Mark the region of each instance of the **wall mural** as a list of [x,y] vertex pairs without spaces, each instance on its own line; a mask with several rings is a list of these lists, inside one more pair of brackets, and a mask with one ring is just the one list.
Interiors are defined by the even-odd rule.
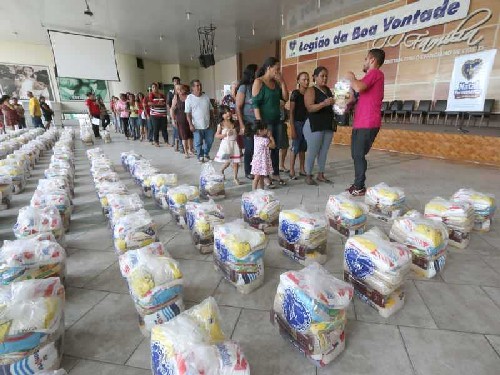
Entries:
[[61,101],[83,101],[87,99],[86,95],[89,92],[93,92],[97,96],[101,96],[105,102],[109,101],[109,95],[106,81],[100,80],[95,80],[71,78],[57,78],[60,98]]
[[48,67],[44,66],[0,63],[0,94],[19,98],[21,100],[28,100],[27,93],[29,91],[33,92],[35,97],[44,96],[50,101],[54,101],[54,91],[53,91]]

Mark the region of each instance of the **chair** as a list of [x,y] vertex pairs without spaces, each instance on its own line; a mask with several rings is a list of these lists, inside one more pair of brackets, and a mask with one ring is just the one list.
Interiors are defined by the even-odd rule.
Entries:
[[381,114],[383,114],[385,110],[387,110],[389,106],[389,102],[385,101],[383,103],[382,101],[381,110]]
[[435,118],[433,122],[434,125],[436,121],[440,122],[439,121],[440,116],[444,114],[446,109],[447,104],[447,100],[437,100],[434,104],[434,106],[432,110],[428,112],[428,120],[430,120],[431,116],[435,116]]
[[480,117],[480,121],[479,125],[480,127],[485,117],[487,118],[487,121],[486,126],[490,125],[489,124],[491,112],[492,112],[494,103],[494,99],[486,99],[484,105],[483,111],[481,112],[471,112],[465,113],[468,115],[468,119],[467,126],[469,126],[472,117],[473,119],[474,117],[474,126],[476,117]]
[[403,119],[402,123],[404,123],[407,115],[411,115],[409,114],[413,111],[415,103],[415,100],[405,100],[403,103],[402,107],[401,109],[396,111],[395,114],[395,118],[396,122],[399,116],[399,115],[403,115]]
[[391,117],[391,121],[392,121],[394,113],[402,108],[402,101],[398,100],[395,100],[390,103],[389,108],[384,111],[383,114],[384,120],[386,115],[390,115]]
[[455,126],[457,126],[459,121],[461,118],[463,113],[458,111],[445,111],[445,114],[444,125],[447,125],[447,121],[448,117],[455,117]]
[[426,116],[430,110],[432,102],[431,100],[421,100],[416,110],[412,110],[410,116],[409,122],[411,123],[414,115],[418,115],[419,116],[417,124],[422,124],[425,115]]

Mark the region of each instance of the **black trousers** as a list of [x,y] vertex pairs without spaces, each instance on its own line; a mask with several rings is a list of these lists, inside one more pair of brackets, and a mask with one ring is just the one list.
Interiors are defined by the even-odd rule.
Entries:
[[374,142],[379,131],[379,128],[374,128],[370,129],[352,129],[351,146],[351,155],[354,162],[355,176],[354,185],[360,189],[365,187],[367,164],[366,156],[370,150]]
[[167,130],[166,117],[152,116],[150,118],[153,126],[154,140],[155,143],[159,143],[159,136],[161,130],[163,138],[166,144],[167,142],[168,144],[168,134]]
[[110,123],[110,116],[108,115],[103,115],[105,116],[101,116],[101,124],[104,130],[106,129],[106,128]]
[[[100,138],[99,125],[96,125],[92,124],[92,128],[94,133],[95,138]],[[100,117],[92,116],[95,118],[100,120]]]
[[126,117],[120,117],[120,119],[122,127],[124,133],[126,138],[127,138],[130,136],[129,131],[129,119]]
[[251,163],[253,158],[254,150],[254,139],[253,135],[249,136],[244,136],[244,164],[245,174],[246,176],[251,174]]

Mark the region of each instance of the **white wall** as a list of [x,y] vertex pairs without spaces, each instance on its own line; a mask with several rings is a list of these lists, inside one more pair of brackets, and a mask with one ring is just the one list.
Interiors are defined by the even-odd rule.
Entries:
[[[117,53],[116,58],[121,81],[119,82],[108,82],[109,91],[111,95],[116,95],[120,93],[129,91],[134,92],[145,91],[152,81],[162,81],[162,67],[160,63],[149,60],[144,60],[144,70],[138,69],[136,65],[136,56]],[[59,93],[57,83],[55,79],[54,64],[51,48],[47,45],[41,45],[26,43],[0,41],[0,62],[18,64],[37,65],[48,66],[49,68],[52,87],[57,101],[59,100]],[[84,109],[84,102],[61,102],[62,110],[69,111],[73,110],[78,111]]]
[[236,55],[229,58],[219,61],[213,66],[209,68],[198,68],[198,78],[202,83],[204,91],[212,98],[214,98],[218,101],[222,100],[224,84],[229,84],[237,79],[237,57]]

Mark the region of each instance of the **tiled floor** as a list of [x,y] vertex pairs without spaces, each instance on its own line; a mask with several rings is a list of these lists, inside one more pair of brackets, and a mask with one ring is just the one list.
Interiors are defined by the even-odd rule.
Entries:
[[[226,334],[240,342],[252,368],[252,374],[262,375],[325,374],[464,374],[500,374],[500,223],[496,221],[491,232],[484,234],[474,233],[470,246],[464,250],[451,249],[444,273],[430,281],[412,277],[406,282],[407,298],[404,309],[388,319],[383,319],[373,310],[355,298],[349,310],[345,352],[330,366],[318,370],[282,339],[268,320],[280,272],[301,267],[281,255],[273,234],[265,257],[266,273],[264,285],[250,295],[241,295],[214,271],[210,255],[201,255],[193,247],[188,233],[177,228],[166,213],[156,208],[151,201],[145,200],[146,206],[161,228],[161,239],[175,258],[179,260],[185,279],[185,299],[189,307],[212,294],[220,304]],[[76,187],[75,210],[67,239],[68,261],[65,355],[63,366],[73,375],[105,374],[136,375],[149,374],[149,342],[139,332],[135,311],[125,283],[120,276],[110,233],[95,194],[83,145],[77,140]],[[404,187],[411,207],[421,210],[429,199],[436,196],[448,197],[460,187],[467,186],[493,193],[500,199],[500,174],[498,169],[382,152],[372,151],[369,156],[368,184],[381,182]],[[275,190],[285,209],[301,205],[312,211],[323,211],[329,194],[341,192],[352,180],[353,169],[348,148],[334,145],[330,153],[327,174],[335,179],[335,185],[306,186],[303,181],[290,182],[287,187]],[[125,141],[114,133],[114,143],[101,146],[116,163],[120,172],[119,155],[121,151],[134,149],[153,159],[155,165],[165,172],[177,172],[181,182],[197,184],[200,166],[194,159],[186,160],[170,148],[157,149],[139,142]],[[12,209],[0,213],[0,235],[1,239],[12,238],[11,228],[20,207],[27,204],[49,160],[46,155],[36,168],[25,192],[15,197]],[[325,267],[341,278],[343,241],[338,235],[330,233],[328,238],[329,258]],[[238,218],[240,194],[250,189],[250,183],[237,187],[228,183],[228,198],[223,202],[228,220]],[[127,173],[120,171],[122,180],[134,191],[139,191]],[[369,224],[389,229],[387,224],[370,219]]]

